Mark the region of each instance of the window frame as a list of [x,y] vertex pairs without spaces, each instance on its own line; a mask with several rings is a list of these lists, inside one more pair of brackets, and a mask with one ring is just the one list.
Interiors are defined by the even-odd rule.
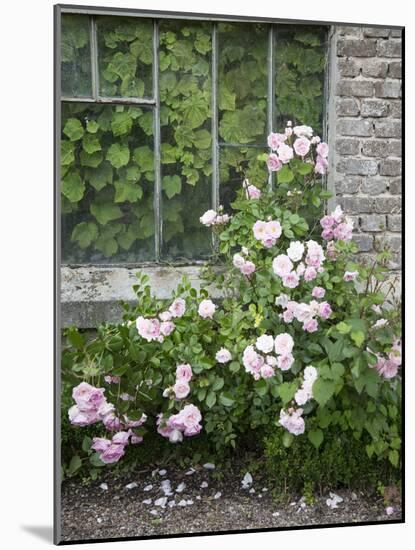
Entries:
[[[55,14],[55,129],[56,133],[55,168],[57,212],[57,219],[60,220],[60,133],[61,107],[62,103],[77,103],[142,106],[153,109],[153,121],[154,172],[155,176],[153,208],[155,224],[155,233],[154,237],[155,261],[127,263],[116,262],[95,264],[91,262],[79,264],[61,264],[62,266],[79,267],[93,266],[106,268],[115,267],[175,266],[202,265],[206,264],[206,260],[166,261],[161,258],[163,237],[161,153],[160,103],[159,84],[159,24],[162,19],[187,20],[211,23],[212,56],[211,61],[211,129],[212,143],[211,208],[217,210],[220,203],[220,152],[222,147],[258,147],[258,144],[244,144],[223,142],[219,140],[218,74],[220,46],[219,41],[219,23],[260,23],[268,25],[267,78],[267,108],[266,129],[268,134],[273,131],[276,113],[275,82],[276,76],[275,65],[276,39],[279,25],[288,25],[327,26],[327,32],[323,90],[322,127],[322,136],[325,140],[327,133],[327,108],[329,77],[328,62],[330,53],[329,24],[323,22],[296,20],[203,14],[138,9],[93,7],[57,4]],[[132,17],[151,20],[153,24],[152,41],[152,88],[153,94],[152,98],[108,97],[99,95],[99,75],[98,42],[96,16]],[[61,92],[61,65],[60,52],[62,15],[88,15],[89,22],[90,57],[91,69],[91,97],[75,97],[63,96]],[[268,189],[273,190],[275,174],[269,170],[268,177]],[[215,250],[218,245],[216,237],[212,232],[212,246]],[[263,147],[271,152],[265,142]],[[327,181],[324,175],[323,184]]]

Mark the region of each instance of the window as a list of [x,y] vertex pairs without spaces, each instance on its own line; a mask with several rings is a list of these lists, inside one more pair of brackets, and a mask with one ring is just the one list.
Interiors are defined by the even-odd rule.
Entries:
[[65,13],[62,17],[61,52],[62,133],[61,138],[62,253],[63,264],[133,264],[149,262],[196,262],[210,257],[213,247],[211,232],[199,223],[199,217],[208,209],[222,204],[229,209],[244,172],[257,186],[273,185],[272,177],[258,157],[266,147],[266,137],[271,129],[281,128],[287,120],[308,124],[322,132],[326,51],[326,28],[255,23],[211,22]]

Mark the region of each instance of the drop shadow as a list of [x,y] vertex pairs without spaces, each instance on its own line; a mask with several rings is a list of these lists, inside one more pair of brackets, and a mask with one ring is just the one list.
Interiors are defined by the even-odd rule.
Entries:
[[26,525],[22,525],[21,528],[25,531],[48,543],[53,543],[53,527],[51,526]]

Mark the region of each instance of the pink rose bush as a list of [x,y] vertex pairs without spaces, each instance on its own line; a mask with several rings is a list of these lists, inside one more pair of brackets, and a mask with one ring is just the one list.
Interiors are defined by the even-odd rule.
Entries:
[[323,213],[323,202],[328,196],[319,177],[328,170],[329,147],[309,126],[288,124],[283,132],[268,135],[269,153],[261,157],[272,174],[273,189],[254,172],[243,172],[231,213],[209,210],[200,217],[201,231],[214,231],[218,245],[213,263],[203,268],[201,284],[195,287],[184,277],[171,300],[153,298],[146,275],[139,275],[134,305],[125,304],[123,323],[99,326],[98,336],[88,341],[75,329],[69,329],[64,368],[71,367],[69,381],[81,375],[85,379],[73,389],[68,421],[77,428],[94,425],[98,437],[92,439],[91,448],[105,465],[118,462],[124,455],[140,451],[150,429],[167,445],[183,442],[204,432],[203,440],[215,452],[242,445],[247,433],[257,430],[260,436],[273,425],[285,438],[283,444],[289,446],[294,437],[308,437],[317,448],[329,424],[334,429],[349,430],[351,437],[371,437],[370,452],[387,457],[399,447],[399,406],[402,353],[399,315],[392,292],[382,290],[387,270],[388,251],[382,251],[374,264],[357,263],[352,222],[338,205],[332,213]]

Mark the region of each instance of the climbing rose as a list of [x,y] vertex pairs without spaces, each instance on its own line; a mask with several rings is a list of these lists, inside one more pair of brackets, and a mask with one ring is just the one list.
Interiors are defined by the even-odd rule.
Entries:
[[323,319],[328,319],[330,316],[332,312],[331,305],[326,301],[319,304],[319,316]]
[[304,322],[303,327],[303,329],[307,332],[312,333],[317,331],[318,329],[318,324],[317,320],[313,319],[311,319]]
[[281,169],[282,165],[281,161],[277,155],[273,153],[272,153],[268,156],[267,163],[268,169],[271,171],[278,171]]
[[255,186],[251,184],[245,188],[247,198],[250,199],[259,199],[261,195],[261,191]]
[[300,126],[295,126],[293,129],[294,134],[299,137],[303,137],[310,138],[313,136],[313,130],[310,126],[302,125]]
[[320,224],[323,229],[331,229],[336,223],[336,221],[334,217],[330,215],[326,215],[320,220]]
[[160,312],[159,317],[162,322],[166,322],[171,320],[172,316],[171,312],[169,311],[165,311],[161,313]]
[[299,278],[298,276],[295,272],[291,272],[284,276],[283,277],[282,281],[284,286],[288,288],[295,288],[297,287],[299,283]]
[[120,431],[113,435],[112,439],[112,443],[116,444],[127,445],[130,434],[129,433],[124,431]]
[[72,396],[80,410],[84,412],[87,411],[96,411],[105,400],[104,393],[106,389],[100,388],[96,388],[85,382],[81,382],[78,386],[74,387],[72,392]]
[[175,394],[176,399],[183,399],[189,395],[190,391],[190,387],[188,383],[183,379],[178,379],[174,385],[173,390]]
[[327,167],[328,169],[328,163],[326,159],[318,155],[316,159],[315,167],[314,169],[315,173],[317,173],[323,176],[326,172]]
[[313,267],[309,266],[311,267],[307,267],[304,272],[304,280],[308,282],[315,279],[317,276],[317,270]]
[[304,138],[297,138],[294,143],[293,146],[296,153],[298,155],[303,157],[309,152],[311,144],[309,140],[307,138],[303,137]]
[[178,419],[181,423],[184,429],[184,434],[188,436],[195,435],[200,432],[201,428],[200,423],[202,419],[202,416],[198,408],[194,404],[189,404],[182,409],[178,415]]
[[91,448],[92,449],[98,452],[104,452],[111,445],[111,441],[105,438],[100,438],[94,437],[92,441],[93,441]]
[[106,450],[99,455],[100,460],[106,464],[115,463],[119,461],[121,457],[125,454],[125,450],[123,444],[111,444]]
[[281,162],[284,164],[288,163],[293,157],[294,155],[293,149],[288,145],[285,144],[281,144],[278,148],[277,153],[278,151],[278,156]]
[[273,350],[274,344],[274,338],[270,335],[265,334],[257,338],[256,342],[256,346],[258,350],[263,352],[265,353],[269,353]]
[[169,310],[173,317],[181,317],[184,315],[186,308],[186,304],[184,299],[180,298],[176,298],[173,302],[169,308]]
[[325,289],[321,287],[317,286],[315,286],[312,290],[312,296],[315,298],[323,298],[325,295]]
[[272,265],[274,273],[279,276],[282,277],[289,274],[293,268],[293,264],[288,256],[284,254],[281,254],[274,258]]
[[233,259],[233,266],[239,269],[244,265],[245,261],[245,259],[239,254],[234,254]]
[[264,379],[272,377],[275,374],[274,369],[273,367],[267,364],[266,364],[261,367],[260,372],[261,375]]
[[241,270],[242,274],[243,274],[249,277],[252,273],[254,273],[256,268],[254,263],[250,261],[247,261],[242,265]]
[[198,311],[199,315],[203,318],[212,318],[215,312],[216,306],[210,299],[206,299],[201,302],[199,306]]
[[222,347],[216,354],[215,357],[217,361],[218,362],[223,364],[228,362],[232,360],[232,356],[230,352],[225,348]]
[[353,225],[350,221],[349,223],[340,223],[333,231],[333,235],[336,239],[344,241],[350,241],[352,238],[353,229]]
[[277,359],[277,364],[279,368],[283,371],[290,369],[290,368],[294,362],[294,358],[291,353],[289,353],[284,355],[280,355]]
[[287,138],[287,134],[274,133],[272,133],[268,136],[267,141],[268,145],[273,151],[277,150],[280,145],[285,142]]
[[266,233],[267,229],[267,223],[263,221],[259,220],[258,220],[254,223],[253,228],[254,237],[258,240],[262,240],[264,237]]
[[302,417],[303,409],[299,408],[295,412],[294,409],[289,409],[287,413],[283,408],[280,412],[280,418],[279,423],[288,431],[294,435],[299,435],[305,432],[305,425],[304,420]]
[[175,328],[175,324],[173,322],[169,321],[164,321],[166,322],[162,322],[160,326],[160,333],[164,336],[168,336],[173,332]]
[[344,274],[343,278],[345,282],[351,281],[355,281],[359,274],[357,271],[346,271]]
[[289,248],[287,250],[287,254],[290,259],[295,262],[300,261],[302,258],[304,251],[304,245],[299,241],[292,241],[290,244]]
[[73,425],[82,427],[90,425],[96,423],[101,419],[95,410],[89,411],[81,411],[77,405],[73,405],[68,411],[69,420]]
[[378,372],[382,376],[387,379],[395,377],[398,371],[398,365],[394,362],[378,355],[377,356],[378,360],[374,367]]
[[192,374],[192,369],[190,364],[181,364],[176,367],[176,380],[181,380],[187,382],[191,380],[193,373]]
[[215,211],[211,209],[209,210],[208,210],[199,218],[201,223],[206,226],[210,226],[213,225],[216,219],[217,215],[216,211]]
[[145,339],[149,342],[153,340],[158,340],[160,336],[160,322],[156,319],[146,319],[141,316],[139,316],[136,321],[136,325],[138,333]]
[[317,154],[321,157],[325,159],[328,157],[329,149],[329,148],[327,144],[328,143],[322,142],[317,145],[316,150]]
[[294,344],[293,337],[287,333],[283,333],[276,336],[274,344],[276,353],[282,355],[286,355],[292,352]]

